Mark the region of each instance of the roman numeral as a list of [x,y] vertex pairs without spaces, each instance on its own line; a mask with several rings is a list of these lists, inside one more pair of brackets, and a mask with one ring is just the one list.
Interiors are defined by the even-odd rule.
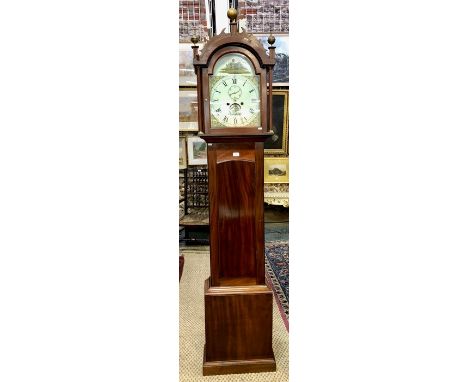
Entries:
[[237,78],[232,78],[233,85],[234,84],[238,83],[237,82]]
[[252,113],[254,113],[254,110],[255,109],[251,108],[248,110]]
[[217,102],[220,100],[218,99],[213,99],[212,102]]
[[255,90],[253,89],[252,89],[248,92],[251,93]]
[[224,79],[222,82],[224,85],[225,86],[227,86],[227,83]]
[[223,122],[228,122],[228,118],[226,115],[223,119]]
[[219,109],[214,110],[219,113],[220,111],[221,113],[221,108],[217,108]]
[[218,93],[222,93],[221,92],[215,89],[214,91]]
[[246,79],[242,86],[244,86],[246,84],[247,80]]
[[234,118],[234,124],[237,124],[237,118]]

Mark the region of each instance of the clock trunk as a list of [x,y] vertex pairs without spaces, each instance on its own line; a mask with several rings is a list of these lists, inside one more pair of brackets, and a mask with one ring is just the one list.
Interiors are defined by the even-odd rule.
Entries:
[[263,200],[263,142],[208,143],[209,194],[210,198],[211,277],[213,286],[229,285],[249,285],[260,284],[264,282],[264,236]]

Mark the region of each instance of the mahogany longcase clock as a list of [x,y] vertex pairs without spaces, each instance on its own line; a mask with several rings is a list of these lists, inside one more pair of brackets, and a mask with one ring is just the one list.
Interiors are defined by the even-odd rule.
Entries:
[[192,38],[195,70],[197,78],[199,135],[208,143],[208,160],[210,216],[210,276],[205,283],[205,344],[203,366],[203,375],[275,371],[276,365],[272,347],[272,319],[273,299],[272,292],[265,283],[264,246],[264,172],[264,142],[271,135],[272,115],[272,71],[275,63],[274,36],[269,37],[269,55],[260,42],[251,34],[238,30],[236,10],[232,8],[227,12],[230,19],[230,32],[223,31],[209,40],[199,53],[196,37]]

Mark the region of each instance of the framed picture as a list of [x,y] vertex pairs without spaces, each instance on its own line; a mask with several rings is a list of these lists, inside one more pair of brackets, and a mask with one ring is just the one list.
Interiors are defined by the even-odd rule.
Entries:
[[289,158],[264,158],[264,183],[289,183]]
[[239,9],[241,17],[239,21],[244,29],[251,33],[267,33],[271,31],[280,32],[289,32],[289,1],[281,0],[249,0],[243,1],[239,5]]
[[199,137],[196,136],[192,136],[187,138],[188,154],[188,165],[203,165],[207,164],[207,145],[205,141]]
[[273,95],[272,100],[273,104],[272,113],[272,130],[274,135],[266,140],[264,148],[265,148],[265,154],[280,154],[287,155],[288,151],[288,94],[288,90],[277,90],[273,89]]
[[198,113],[197,92],[196,88],[179,88],[179,131],[198,131]]
[[207,7],[208,3],[204,0],[197,0],[183,1],[179,0],[179,42],[190,42],[190,38],[194,35],[198,35],[201,41],[205,41],[209,37],[209,33],[211,17],[211,7]]
[[[197,86],[197,81],[193,65],[193,52],[191,47],[193,43],[179,43],[179,86]],[[202,48],[204,44],[199,44],[199,52]]]
[[179,169],[185,169],[187,166],[187,161],[186,142],[186,138],[184,137],[179,137]]
[[[274,46],[276,47],[275,51],[276,59],[276,63],[273,70],[273,84],[279,86],[289,86],[289,34],[273,34],[276,40],[275,41]],[[267,53],[269,45],[267,41],[269,34],[254,34],[262,43]]]

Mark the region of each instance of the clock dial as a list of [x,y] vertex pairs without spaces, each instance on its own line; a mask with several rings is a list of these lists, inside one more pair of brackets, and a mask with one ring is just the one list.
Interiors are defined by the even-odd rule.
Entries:
[[211,90],[211,113],[212,127],[245,127],[258,126],[259,122],[260,108],[260,97],[257,78],[254,76],[243,76],[234,75],[230,76],[224,76],[214,79]]
[[260,125],[260,101],[259,78],[255,73],[253,66],[245,56],[237,54],[228,54],[222,57],[215,66],[213,74],[210,78],[210,102],[211,128],[240,127],[256,127]]

